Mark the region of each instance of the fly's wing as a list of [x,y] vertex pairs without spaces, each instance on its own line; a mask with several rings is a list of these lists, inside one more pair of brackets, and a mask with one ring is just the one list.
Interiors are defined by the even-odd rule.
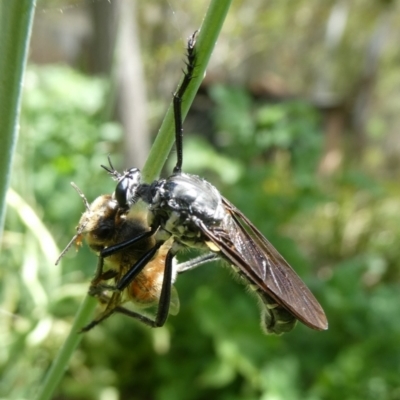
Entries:
[[[210,227],[199,221],[199,225],[204,234],[219,248],[222,254],[230,263],[239,268],[242,274],[250,284],[256,287],[263,301],[270,310],[277,306],[281,306],[310,328],[318,330],[326,330],[328,325],[324,311],[309,289],[274,247],[240,211],[224,198],[223,201],[227,214],[223,225],[216,228]],[[268,323],[274,323],[266,320],[268,332]]]

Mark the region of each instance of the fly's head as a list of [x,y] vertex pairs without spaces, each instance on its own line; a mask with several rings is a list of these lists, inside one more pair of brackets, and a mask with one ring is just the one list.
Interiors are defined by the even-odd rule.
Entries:
[[123,209],[128,209],[134,204],[135,204],[140,197],[139,191],[142,185],[141,182],[141,173],[139,169],[135,168],[131,168],[128,170],[118,178],[118,183],[114,192],[114,196],[119,206]]

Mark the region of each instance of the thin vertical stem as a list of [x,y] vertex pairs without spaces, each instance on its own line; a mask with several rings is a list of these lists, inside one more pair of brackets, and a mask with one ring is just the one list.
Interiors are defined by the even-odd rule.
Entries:
[[21,92],[25,67],[26,63],[35,5],[35,0],[2,0],[0,3],[0,82],[0,124],[0,237],[3,230],[6,194],[9,184],[11,167],[18,134],[20,106],[21,102]]

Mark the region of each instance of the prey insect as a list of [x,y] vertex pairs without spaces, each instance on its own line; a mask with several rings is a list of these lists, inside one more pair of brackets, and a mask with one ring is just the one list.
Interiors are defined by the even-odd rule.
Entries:
[[[163,281],[157,316],[152,326],[162,326],[168,316],[173,278],[173,259],[184,248],[194,248],[206,251],[204,259],[217,257],[227,262],[253,291],[260,300],[262,311],[262,326],[266,333],[279,334],[290,331],[298,320],[312,329],[321,330],[327,329],[328,325],[324,311],[312,293],[280,254],[252,223],[213,186],[202,178],[182,172],[183,153],[182,149],[183,133],[181,110],[182,98],[193,77],[196,63],[195,34],[189,38],[187,48],[187,68],[184,74],[184,79],[173,97],[177,162],[170,177],[158,180],[150,184],[142,183],[140,170],[132,167],[121,175],[112,168],[108,170],[118,182],[115,191],[114,196],[120,210],[128,214],[139,204],[146,204],[148,216],[147,224],[149,230],[138,235],[130,234],[130,239],[108,246],[100,251],[100,259],[108,259],[146,242],[150,238],[154,238],[154,245],[149,249],[118,277],[115,287],[105,287],[117,293],[124,291],[147,267],[149,262],[154,259],[163,247],[167,245],[164,267]],[[200,264],[195,262],[181,269],[181,272],[192,269]]]
[[[168,242],[159,250],[157,258],[150,261],[145,269],[127,286],[123,292],[113,292],[110,296],[102,287],[112,278],[116,283],[139,258],[155,245],[155,238],[150,236],[141,241],[139,246],[132,246],[109,257],[106,261],[107,267],[104,271],[104,258],[99,257],[96,271],[89,288],[89,294],[98,298],[100,302],[105,304],[105,310],[95,318],[96,323],[115,312],[119,312],[135,318],[147,318],[145,316],[125,308],[121,305],[128,301],[134,302],[139,308],[151,306],[158,301],[159,293],[162,284],[165,259],[168,249]],[[130,216],[127,212],[119,207],[117,201],[110,195],[102,195],[95,199],[92,204],[89,204],[82,192],[74,185],[84,202],[86,209],[79,222],[76,234],[61,254],[59,260],[73,243],[80,245],[84,237],[90,248],[98,253],[105,248],[125,241],[130,238],[147,232],[148,228],[145,214],[136,211],[134,216]],[[171,309],[173,313],[179,309],[179,302],[176,292],[173,292]],[[176,271],[171,277],[171,283],[176,278]],[[92,322],[82,330],[90,329]]]
[[[91,322],[80,331],[87,331],[114,313],[120,313],[139,320],[147,325],[154,326],[154,320],[143,313],[144,309],[154,306],[160,301],[167,301],[163,296],[164,269],[166,257],[172,241],[165,242],[159,249],[156,256],[148,262],[146,266],[126,287],[123,291],[107,292],[108,282],[112,279],[116,284],[142,256],[156,245],[155,237],[146,235],[149,229],[145,210],[138,208],[121,208],[115,198],[111,195],[101,195],[90,204],[77,186],[73,184],[73,186],[83,200],[86,210],[83,214],[77,226],[77,232],[60,255],[56,262],[57,264],[67,251],[74,243],[80,247],[84,238],[91,249],[99,254],[104,249],[144,234],[146,237],[138,243],[115,253],[106,259],[99,255],[96,271],[89,288],[89,294],[95,297],[105,306],[102,312]],[[208,261],[212,257],[208,255],[199,257],[179,265],[173,262],[169,286],[174,283],[179,269],[186,270]],[[169,311],[173,316],[179,312],[179,300],[177,292],[173,286],[171,291],[169,287],[167,291],[169,299]],[[124,306],[128,302],[134,304],[136,311]],[[157,314],[156,318],[164,318],[164,316]],[[110,161],[110,168],[116,173]]]

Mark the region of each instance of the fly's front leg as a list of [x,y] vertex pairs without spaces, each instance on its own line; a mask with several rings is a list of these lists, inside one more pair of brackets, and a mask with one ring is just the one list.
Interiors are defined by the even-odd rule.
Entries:
[[157,312],[154,319],[134,311],[129,310],[120,305],[122,293],[120,292],[134,279],[126,276],[133,270],[138,268],[137,265],[146,262],[146,266],[152,257],[148,260],[145,258],[149,258],[151,253],[155,253],[163,242],[160,242],[160,244],[156,246],[136,263],[130,271],[119,281],[114,289],[117,290],[109,297],[103,293],[99,296],[99,300],[107,304],[106,309],[101,313],[91,322],[82,329],[81,332],[86,332],[93,328],[114,313],[117,312],[138,320],[146,325],[154,328],[163,326],[167,319],[170,307],[173,269],[173,259],[175,255],[172,249],[168,251],[165,261],[165,266],[161,290]]
[[[90,286],[89,293],[94,296],[98,295],[104,291],[121,292],[127,287],[155,256],[158,250],[163,244],[164,242],[160,241],[131,266],[124,276],[122,276],[115,285],[111,285],[103,283],[100,283],[101,281],[96,282]],[[107,273],[106,271],[102,276]]]
[[[150,230],[139,235],[131,239],[103,249],[100,252],[96,269],[95,275],[91,282],[89,289],[89,295],[94,296],[98,296],[105,290],[116,291],[122,289],[115,286],[106,284],[101,282],[114,278],[118,275],[118,271],[110,270],[103,272],[104,266],[104,259],[127,248],[144,239],[152,236],[158,228],[151,228]],[[127,273],[132,273],[131,270],[134,269],[134,273],[138,268],[138,271],[131,280],[143,269],[143,263],[145,265],[150,253],[151,258],[154,254],[154,248],[143,256],[143,262],[140,258],[131,268]],[[125,287],[130,283],[128,282]]]
[[112,246],[110,246],[100,251],[100,257],[105,258],[125,249],[130,246],[131,246],[139,241],[152,236],[156,231],[158,227],[153,228],[153,227],[148,231],[143,233],[133,238],[117,244]]
[[175,253],[170,249],[166,257],[165,262],[165,266],[162,285],[159,301],[158,307],[156,315],[154,319],[147,317],[147,316],[134,311],[129,310],[123,307],[116,307],[114,311],[125,315],[138,320],[148,326],[155,328],[162,327],[165,323],[169,314],[169,311],[171,299],[172,277],[173,271],[173,260]]

